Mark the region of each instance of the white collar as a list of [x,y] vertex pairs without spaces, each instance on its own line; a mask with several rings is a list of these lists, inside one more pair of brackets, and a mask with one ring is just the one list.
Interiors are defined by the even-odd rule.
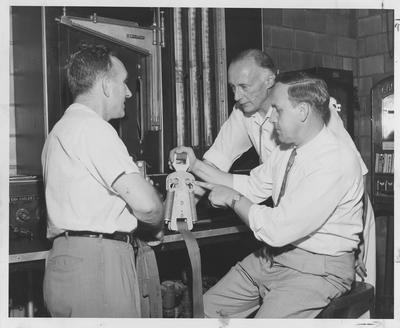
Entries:
[[97,117],[102,119],[102,117],[97,113],[89,107],[85,105],[78,103],[72,103],[67,109],[65,112],[74,112],[77,110],[86,114],[89,114]]
[[272,113],[272,107],[270,106],[265,116],[263,117],[258,111],[251,116],[253,118],[254,122],[260,125],[263,125],[270,117]]

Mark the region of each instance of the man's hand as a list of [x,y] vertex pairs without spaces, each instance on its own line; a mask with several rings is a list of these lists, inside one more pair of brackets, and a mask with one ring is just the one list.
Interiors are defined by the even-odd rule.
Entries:
[[233,198],[237,193],[234,189],[221,185],[216,184],[197,181],[196,180],[196,185],[197,185],[205,189],[210,190],[210,193],[208,198],[212,206],[218,208],[226,208],[230,206],[232,202]]
[[206,192],[206,189],[202,188],[201,186],[196,183],[195,183],[194,187],[194,191],[195,197],[197,198],[197,202]]
[[162,243],[164,236],[164,232],[165,231],[161,230],[154,236],[155,240],[153,240],[147,241],[147,244],[152,247],[158,246],[158,245]]
[[187,159],[189,162],[189,171],[192,171],[195,166],[198,159],[196,157],[192,148],[183,146],[179,146],[170,150],[169,157],[169,162],[168,162],[170,169],[174,169],[172,165],[172,164],[174,160],[175,154],[186,153],[187,153]]

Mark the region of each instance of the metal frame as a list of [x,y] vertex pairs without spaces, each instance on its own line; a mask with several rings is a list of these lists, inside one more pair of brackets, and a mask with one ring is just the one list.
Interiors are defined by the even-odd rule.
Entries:
[[[162,131],[163,117],[162,84],[161,59],[161,47],[164,42],[163,29],[157,25],[163,23],[163,19],[160,18],[160,12],[158,8],[152,27],[142,27],[132,22],[115,19],[110,19],[93,14],[90,18],[85,18],[69,16],[64,15],[57,19],[59,23],[118,44],[133,50],[145,56],[146,68],[151,78],[148,81],[148,93],[146,99],[141,99],[141,102],[145,101],[149,108],[149,110],[145,108],[147,106],[141,106],[140,115],[142,126],[142,134],[141,139],[144,135],[144,130],[149,131]],[[159,170],[163,172],[164,162],[164,138],[163,133],[159,133]]]

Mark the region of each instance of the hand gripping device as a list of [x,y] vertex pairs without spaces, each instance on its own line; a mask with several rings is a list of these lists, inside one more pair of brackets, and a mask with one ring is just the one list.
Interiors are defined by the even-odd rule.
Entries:
[[173,164],[172,164],[176,171],[168,175],[166,181],[166,187],[167,193],[165,207],[164,218],[169,230],[178,231],[186,225],[185,230],[193,230],[193,222],[197,222],[197,217],[194,192],[194,184],[195,180],[193,175],[187,172],[189,165],[189,161],[186,153],[181,153],[179,154],[175,154]]

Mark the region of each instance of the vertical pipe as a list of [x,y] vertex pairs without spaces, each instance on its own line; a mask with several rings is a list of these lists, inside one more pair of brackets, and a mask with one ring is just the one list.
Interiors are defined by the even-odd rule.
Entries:
[[217,63],[216,64],[217,78],[216,76],[217,84],[217,99],[218,101],[217,106],[218,110],[217,123],[217,130],[219,130],[222,125],[228,117],[227,84],[227,67],[226,58],[225,15],[225,9],[221,8],[216,8],[215,11],[216,40]]
[[189,73],[190,95],[190,104],[191,126],[191,146],[195,147],[199,146],[199,113],[198,90],[198,78],[197,57],[196,53],[197,49],[196,42],[196,8],[188,8],[188,22],[189,44]]
[[179,146],[184,145],[185,137],[185,124],[184,91],[183,61],[183,50],[181,17],[181,8],[174,8],[174,30],[175,40],[174,44],[175,56],[175,75],[176,97],[176,106],[177,128],[177,145]]
[[165,47],[165,28],[164,11],[160,11],[160,43],[161,47]]
[[205,146],[211,146],[212,142],[212,131],[211,108],[211,89],[210,66],[210,51],[209,28],[209,8],[202,8],[202,47],[203,77],[203,93],[204,115],[204,142]]
[[16,111],[15,101],[14,86],[14,74],[15,76],[14,67],[14,50],[13,27],[13,12],[10,7],[10,29],[9,34],[10,38],[9,57],[9,67],[10,71],[9,80],[10,87],[9,92],[10,101],[9,102],[10,106],[9,111],[9,169],[9,175],[12,176],[17,175],[17,160],[16,137],[16,121],[15,117]]
[[48,119],[48,102],[47,89],[48,91],[47,82],[47,53],[46,30],[46,16],[45,7],[41,8],[42,31],[42,55],[43,77],[43,94],[44,116],[44,135],[46,138],[49,132]]
[[157,92],[158,107],[159,117],[158,125],[159,131],[159,143],[160,147],[159,152],[159,171],[164,173],[164,143],[163,120],[163,104],[162,89],[163,91],[162,84],[162,74],[161,51],[161,47],[164,47],[164,21],[163,12],[160,12],[160,8],[156,8],[156,19],[158,34],[158,43],[156,46],[157,67],[156,69],[157,77],[156,77],[158,85]]

